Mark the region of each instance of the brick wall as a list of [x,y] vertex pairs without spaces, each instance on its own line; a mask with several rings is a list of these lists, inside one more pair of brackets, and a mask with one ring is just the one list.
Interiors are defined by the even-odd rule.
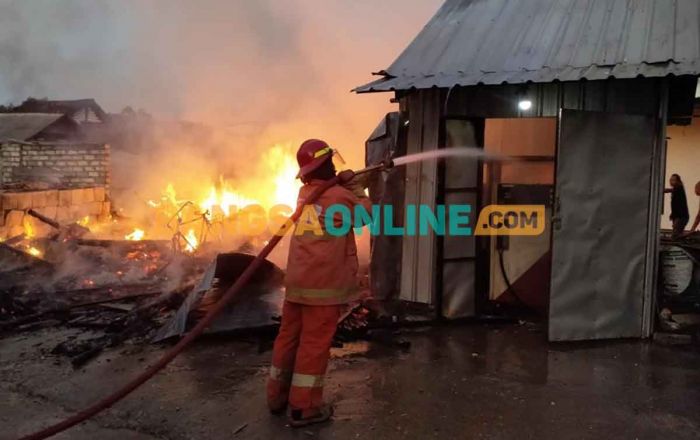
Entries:
[[42,174],[52,174],[52,187],[69,188],[82,188],[100,186],[109,187],[110,181],[110,154],[109,145],[103,144],[43,143],[24,143],[11,142],[0,144],[0,186],[18,184],[26,180],[28,175],[36,175],[40,181]]

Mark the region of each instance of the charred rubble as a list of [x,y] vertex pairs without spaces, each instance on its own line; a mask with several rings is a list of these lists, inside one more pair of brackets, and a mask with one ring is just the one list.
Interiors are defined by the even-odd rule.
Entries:
[[[203,251],[195,255],[181,252],[170,241],[88,239],[89,228],[76,223],[65,225],[47,218],[29,209],[26,214],[51,227],[52,232],[42,239],[21,234],[0,244],[0,336],[59,326],[85,330],[90,336],[62,341],[50,350],[52,354],[66,356],[75,367],[80,367],[106,349],[116,347],[127,341],[138,344],[174,340],[183,334],[210,309],[253,259],[252,254],[239,252],[219,254]],[[261,329],[260,335],[272,337],[278,325],[284,293],[282,288],[283,270],[266,260],[244,291],[211,326],[209,332],[251,333]],[[351,340],[376,338],[379,333],[370,330],[369,323],[374,314],[363,302],[357,302],[349,307],[339,323],[336,346]],[[387,337],[385,333],[380,335],[380,342]],[[31,249],[43,249],[39,254]]]

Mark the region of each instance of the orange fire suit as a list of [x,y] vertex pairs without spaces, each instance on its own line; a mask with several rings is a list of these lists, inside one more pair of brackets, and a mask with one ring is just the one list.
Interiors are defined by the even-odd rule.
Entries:
[[[273,356],[267,388],[268,403],[271,410],[283,409],[288,402],[292,410],[301,410],[304,417],[314,415],[322,405],[323,379],[328,364],[330,348],[342,308],[356,291],[358,265],[356,244],[352,228],[345,236],[333,236],[327,233],[325,226],[325,214],[330,205],[343,204],[353,213],[355,205],[362,205],[370,213],[370,200],[356,189],[352,191],[337,184],[326,191],[312,204],[322,230],[322,235],[307,230],[301,235],[297,234],[298,224],[291,239],[285,282],[286,294],[281,326],[273,347]],[[298,204],[305,205],[305,200],[323,181],[312,181],[300,189]],[[340,226],[342,218],[338,215],[333,217],[336,227]]]

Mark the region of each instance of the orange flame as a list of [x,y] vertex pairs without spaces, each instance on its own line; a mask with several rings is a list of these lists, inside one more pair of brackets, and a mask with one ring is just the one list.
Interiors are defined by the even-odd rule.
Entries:
[[25,215],[22,222],[23,223],[24,233],[25,237],[29,239],[36,237],[36,232],[31,221],[29,220],[28,216]]
[[229,217],[236,208],[241,208],[250,205],[260,203],[252,198],[248,198],[232,190],[230,183],[225,181],[221,176],[220,181],[219,188],[212,186],[209,190],[207,198],[200,202],[199,205],[203,212],[208,212],[208,217],[213,217],[220,212],[225,217]]
[[274,187],[274,196],[269,205],[282,204],[292,207],[296,206],[296,199],[301,183],[296,177],[298,170],[298,166],[293,154],[288,147],[286,148],[280,145],[276,145],[263,155],[262,161],[263,165],[271,174],[272,180]]
[[145,233],[146,232],[140,229],[136,228],[129,234],[128,233],[125,237],[124,236],[125,240],[134,241],[139,241],[143,240]]
[[185,251],[191,253],[195,252],[195,251],[199,245],[199,242],[195,233],[194,229],[190,229],[186,235],[185,237],[186,239],[186,244]]
[[[178,187],[172,182],[168,183],[160,196],[146,201],[146,205],[158,212],[158,219],[168,219],[171,232],[173,229],[173,217],[177,214],[179,224],[189,224],[193,226],[205,217],[206,221],[217,225],[219,234],[232,223],[225,221],[234,218],[238,211],[250,205],[258,205],[267,210],[280,204],[294,208],[301,183],[296,177],[298,169],[294,149],[290,145],[275,145],[264,152],[257,163],[244,178],[227,180],[223,175],[214,183],[205,176],[197,175],[177,177]],[[202,245],[193,229],[187,232],[182,231],[188,242],[182,247],[188,252],[192,252]],[[140,226],[148,231],[150,236],[158,236],[161,232]],[[190,200],[192,205],[184,206]]]

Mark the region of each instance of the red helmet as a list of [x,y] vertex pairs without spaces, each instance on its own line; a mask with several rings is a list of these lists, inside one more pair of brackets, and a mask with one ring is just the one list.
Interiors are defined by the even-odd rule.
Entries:
[[324,141],[316,139],[309,139],[302,143],[297,153],[297,159],[300,170],[296,178],[302,178],[318,168],[327,160],[331,160],[333,153],[332,148]]

